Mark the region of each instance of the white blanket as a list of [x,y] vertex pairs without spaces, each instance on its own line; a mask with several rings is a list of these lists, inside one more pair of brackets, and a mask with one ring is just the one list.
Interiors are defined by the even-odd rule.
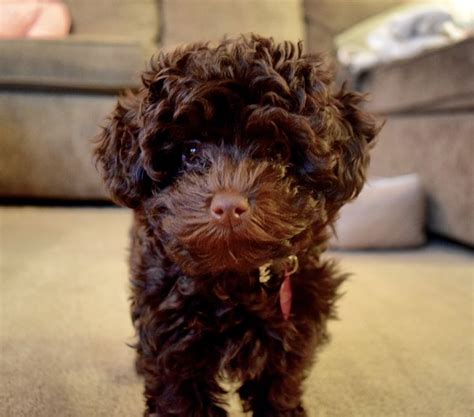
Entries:
[[368,69],[378,64],[412,57],[426,50],[443,46],[463,39],[473,33],[473,15],[468,13],[463,23],[454,13],[441,6],[423,5],[419,6],[405,6],[394,9],[387,13],[370,18],[341,34],[335,39],[339,61],[355,74]]

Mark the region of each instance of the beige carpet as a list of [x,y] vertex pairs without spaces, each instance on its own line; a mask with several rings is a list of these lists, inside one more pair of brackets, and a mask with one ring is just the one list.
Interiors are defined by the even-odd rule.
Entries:
[[[133,353],[126,345],[134,335],[128,319],[126,251],[130,213],[119,209],[1,208],[1,272],[0,301],[1,305],[0,417],[139,417],[142,409],[141,386],[133,371]],[[437,243],[420,250],[384,252],[336,253],[345,269],[355,273],[344,289],[348,292],[340,303],[340,321],[331,323],[333,341],[322,354],[309,380],[305,399],[311,417],[393,417],[397,416],[466,417],[473,415],[473,266],[472,253],[454,246]],[[240,416],[239,411],[233,411],[232,417]]]

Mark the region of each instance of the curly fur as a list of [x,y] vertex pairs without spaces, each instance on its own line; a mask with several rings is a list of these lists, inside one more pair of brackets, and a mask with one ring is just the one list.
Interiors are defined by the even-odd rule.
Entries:
[[[337,273],[332,262],[321,260],[330,227],[342,205],[356,196],[363,186],[371,143],[377,131],[374,119],[359,107],[363,97],[343,89],[336,93],[331,92],[331,73],[320,55],[303,54],[301,44],[276,44],[270,39],[254,36],[224,41],[218,45],[194,44],[154,58],[142,78],[142,89],[121,99],[99,137],[95,153],[106,184],[116,202],[134,209],[131,252],[132,319],[137,332],[137,367],[145,380],[146,415],[162,417],[224,417],[222,377],[241,382],[239,393],[245,410],[257,417],[293,417],[306,415],[301,402],[301,385],[313,361],[315,350],[327,340],[326,320],[335,316],[334,306],[343,275]],[[252,212],[244,226],[235,229],[210,222],[209,205],[216,192],[230,190],[248,198]],[[279,304],[279,290],[284,275],[278,260],[297,254],[301,268],[292,276],[293,307],[289,321],[283,319]],[[273,260],[271,279],[266,285],[259,282],[258,266]]]

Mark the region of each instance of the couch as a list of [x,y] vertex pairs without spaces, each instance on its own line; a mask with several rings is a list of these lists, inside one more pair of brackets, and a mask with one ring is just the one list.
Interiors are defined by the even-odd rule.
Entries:
[[136,89],[140,82],[139,73],[145,69],[152,55],[162,49],[168,49],[183,43],[219,39],[226,34],[232,36],[253,31],[282,39],[303,40],[304,30],[300,0],[247,0],[236,4],[231,0],[112,0],[102,1],[66,0],[72,14],[73,30],[68,38],[61,40],[16,40],[0,41],[0,178],[0,198],[15,198],[69,200],[105,200],[107,195],[91,159],[92,140],[104,119],[113,107],[119,92],[125,89]]
[[379,66],[359,76],[355,83],[359,90],[370,93],[371,100],[366,107],[386,122],[372,155],[371,174],[377,176],[393,176],[416,172],[421,176],[428,199],[427,227],[430,231],[468,245],[474,246],[474,167],[473,163],[474,147],[474,38],[468,38],[462,42],[425,53],[416,57]]

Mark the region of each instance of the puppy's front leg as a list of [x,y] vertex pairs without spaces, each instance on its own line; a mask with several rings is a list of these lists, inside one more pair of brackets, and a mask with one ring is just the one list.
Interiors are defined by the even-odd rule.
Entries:
[[302,370],[288,369],[283,373],[278,373],[271,369],[256,380],[245,382],[239,390],[239,394],[243,402],[245,411],[253,411],[253,417],[306,417],[307,415],[302,405],[302,385],[304,378],[304,374]]
[[145,385],[145,398],[147,398],[147,408],[144,414],[145,417],[227,417],[227,412],[215,403],[216,397],[216,391],[213,386],[203,379],[194,379],[196,380],[178,381],[164,381],[158,386],[159,382]]
[[188,337],[180,332],[171,337],[156,351],[150,350],[145,341],[141,340],[138,344],[138,350],[137,367],[140,373],[145,379],[145,396],[147,408],[144,417],[227,417],[226,411],[218,405],[221,404],[220,397],[225,393],[216,381],[217,367],[218,361],[212,351],[212,336],[202,335],[192,343],[192,337]]

